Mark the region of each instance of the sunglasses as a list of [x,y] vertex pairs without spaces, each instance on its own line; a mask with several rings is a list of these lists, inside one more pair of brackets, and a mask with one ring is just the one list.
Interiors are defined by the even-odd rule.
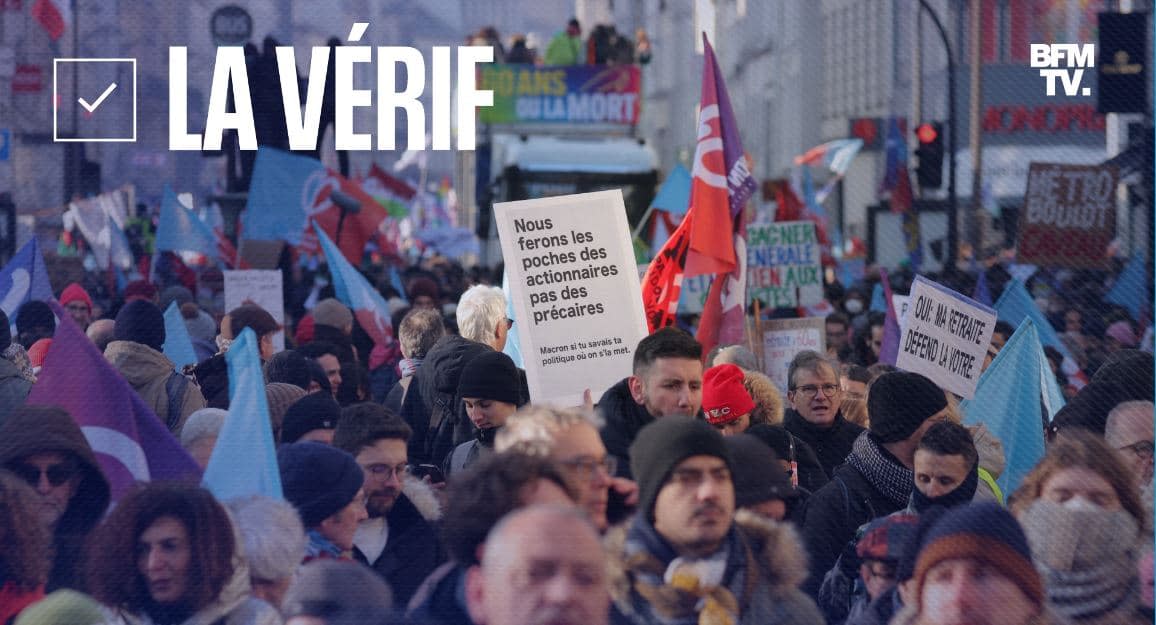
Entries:
[[74,463],[62,463],[49,466],[44,470],[34,466],[25,464],[17,464],[11,467],[10,470],[33,487],[38,486],[42,475],[46,477],[50,485],[54,487],[59,487],[76,475],[79,469]]

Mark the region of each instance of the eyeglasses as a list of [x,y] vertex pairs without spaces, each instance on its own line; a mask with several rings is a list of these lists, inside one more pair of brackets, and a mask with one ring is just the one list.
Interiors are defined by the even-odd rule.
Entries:
[[42,475],[46,476],[50,486],[59,487],[76,475],[79,469],[74,463],[61,463],[52,465],[43,470],[36,466],[25,464],[17,464],[11,467],[10,470],[33,487],[38,486]]
[[70,303],[65,306],[66,309],[71,312],[89,312],[90,310],[88,306],[82,303],[78,303],[74,304]]
[[820,387],[816,385],[807,385],[796,387],[795,391],[802,394],[806,398],[814,398],[818,393],[821,390],[825,397],[832,397],[839,391],[839,386],[835,384],[825,384]]
[[410,471],[410,465],[404,463],[394,466],[378,463],[361,467],[364,471],[375,478],[384,479],[389,479],[395,476],[400,480],[402,476]]
[[514,324],[514,320],[507,318],[506,320],[506,324],[507,330],[510,330]]
[[589,481],[593,480],[599,466],[611,477],[615,475],[617,467],[617,458],[613,456],[606,456],[601,461],[588,457],[581,457],[568,460],[560,461],[559,464],[571,470],[575,475],[581,479]]
[[1137,443],[1120,448],[1121,451],[1128,450],[1135,454],[1140,460],[1152,460],[1154,453],[1154,441],[1138,441]]

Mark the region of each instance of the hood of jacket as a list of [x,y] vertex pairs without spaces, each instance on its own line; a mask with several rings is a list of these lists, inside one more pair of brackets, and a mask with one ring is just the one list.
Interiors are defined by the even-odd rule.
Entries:
[[620,459],[618,472],[620,477],[630,477],[629,456],[629,448],[640,429],[655,420],[645,407],[635,402],[629,388],[629,378],[624,378],[606,391],[598,401],[597,410],[602,416],[605,424],[600,432],[608,453]]
[[105,351],[105,357],[135,389],[168,377],[175,369],[174,365],[164,354],[145,345],[129,341],[111,341]]
[[979,466],[989,472],[994,479],[998,479],[1006,467],[1006,456],[1000,441],[983,423],[976,426],[967,426],[973,437],[979,458]]
[[438,394],[446,394],[456,397],[461,372],[467,362],[477,355],[493,349],[486,345],[465,339],[457,335],[447,335],[437,341],[425,358],[421,367],[415,377],[419,386],[418,390],[423,401],[432,411]]
[[95,526],[108,507],[110,499],[110,486],[98,465],[92,449],[76,422],[64,410],[40,410],[30,411],[17,409],[0,426],[0,465],[5,466],[34,453],[54,451],[73,454],[80,460],[82,476],[74,496],[58,523],[56,533],[85,533]]
[[433,523],[440,520],[443,513],[442,506],[432,486],[421,480],[407,476],[402,485],[402,492],[426,521]]

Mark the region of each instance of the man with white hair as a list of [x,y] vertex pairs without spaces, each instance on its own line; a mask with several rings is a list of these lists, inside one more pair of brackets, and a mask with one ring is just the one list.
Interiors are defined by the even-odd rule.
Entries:
[[180,432],[180,441],[182,446],[202,469],[206,468],[227,415],[227,411],[219,408],[203,408],[193,412],[186,421]]
[[607,513],[610,494],[616,494],[631,506],[637,503],[637,485],[627,478],[614,478],[617,459],[608,454],[599,434],[600,424],[595,416],[583,411],[548,407],[530,407],[511,416],[497,436],[494,449],[499,453],[512,451],[549,459],[561,469],[578,495],[578,503],[587,513],[591,521],[600,532],[606,531],[610,524]]
[[299,514],[291,504],[260,495],[253,495],[230,500],[224,503],[231,514],[241,538],[245,558],[248,564],[253,597],[264,600],[280,610],[284,597],[305,554],[307,539]]
[[[456,446],[473,439],[473,428],[461,398],[456,394],[464,365],[482,352],[503,350],[512,321],[507,318],[504,293],[498,288],[479,285],[469,289],[461,296],[457,308],[457,324],[461,335],[446,335],[436,342],[415,374],[401,407],[401,415],[414,431],[409,443],[408,454],[411,463],[443,466],[445,459]],[[520,371],[522,396],[529,397],[524,373]]]
[[1154,404],[1148,401],[1127,401],[1119,404],[1110,412],[1107,418],[1105,433],[1105,440],[1117,453],[1120,458],[1129,469],[1142,493],[1151,490],[1154,472],[1153,445],[1155,425],[1153,420]]
[[495,526],[486,539],[480,566],[470,570],[466,585],[466,598],[470,616],[476,625],[541,625],[559,623],[578,625],[606,625],[609,620],[610,599],[605,556],[594,528],[575,509],[552,506],[532,506],[511,513]]

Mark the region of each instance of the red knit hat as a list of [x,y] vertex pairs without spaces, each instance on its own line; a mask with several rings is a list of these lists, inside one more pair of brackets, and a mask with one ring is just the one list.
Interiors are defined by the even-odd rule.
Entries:
[[732,364],[724,364],[713,367],[706,371],[703,381],[702,408],[708,422],[714,425],[725,424],[753,411],[755,404],[743,384],[744,374],[742,369]]
[[80,284],[74,282],[66,286],[59,299],[60,303],[64,306],[73,301],[81,301],[87,305],[91,312],[93,305],[91,297]]

